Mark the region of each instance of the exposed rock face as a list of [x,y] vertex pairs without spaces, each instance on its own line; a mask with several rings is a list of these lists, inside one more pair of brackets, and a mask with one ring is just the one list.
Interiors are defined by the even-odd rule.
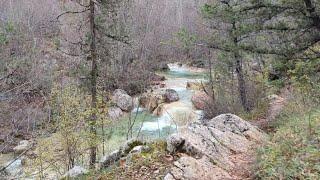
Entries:
[[110,107],[108,110],[108,117],[112,120],[114,121],[119,120],[120,117],[124,114],[122,110],[118,107]]
[[209,158],[205,157],[198,159],[184,155],[184,156],[174,163],[175,168],[172,168],[171,172],[166,175],[164,179],[165,180],[178,180],[176,179],[197,180],[199,179],[204,180],[215,180],[232,179],[230,175],[220,167],[216,166],[211,162]]
[[89,171],[80,166],[76,166],[74,167],[67,172],[63,177],[64,178],[76,178],[83,175],[87,174]]
[[133,101],[132,97],[127,94],[124,90],[118,89],[114,91],[112,99],[115,104],[122,110],[127,112],[132,110],[133,108]]
[[21,141],[20,141],[18,145],[19,146],[14,147],[13,149],[16,154],[20,154],[27,150],[29,147],[30,149],[31,143],[29,141],[25,140]]
[[208,96],[204,91],[200,91],[198,92],[197,92],[193,95],[191,100],[195,108],[201,110],[205,110],[206,108],[207,107],[211,105],[212,104],[212,100],[210,96]]
[[171,89],[167,89],[165,92],[164,96],[165,100],[165,102],[169,103],[178,101],[179,100],[179,96],[177,92],[175,90]]
[[235,178],[230,172],[237,166],[234,156],[248,153],[253,148],[259,143],[266,140],[266,135],[256,127],[236,116],[231,114],[225,114],[218,116],[209,121],[204,123],[196,122],[190,125],[187,131],[173,135],[167,139],[167,150],[172,153],[181,152],[187,154],[175,162],[174,166],[166,177],[166,179],[200,179],[207,180]]

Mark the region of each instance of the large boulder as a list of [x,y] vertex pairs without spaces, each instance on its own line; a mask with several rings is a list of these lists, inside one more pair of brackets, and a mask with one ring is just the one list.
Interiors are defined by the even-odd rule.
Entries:
[[204,91],[200,91],[198,92],[197,92],[193,95],[191,100],[195,108],[199,110],[205,110],[207,107],[212,105],[213,101],[211,97],[206,93]]
[[158,67],[156,68],[161,71],[166,71],[170,70],[170,69],[167,63],[160,63]]
[[124,90],[118,89],[114,91],[112,99],[115,104],[122,110],[128,112],[132,110],[134,106],[133,105],[133,98],[127,94]]
[[129,140],[125,143],[121,149],[122,149],[122,153],[123,155],[127,155],[131,150],[137,146],[139,146],[145,144],[141,141],[136,139],[131,139]]
[[155,92],[151,93],[146,93],[141,96],[139,100],[139,103],[141,107],[146,108],[150,113],[154,112],[157,107],[161,104],[165,102],[165,100],[162,92],[157,93]]
[[197,173],[201,179],[230,179],[230,177],[234,178],[230,172],[239,165],[235,157],[238,156],[243,157],[260,143],[266,141],[266,135],[256,127],[236,116],[231,114],[223,114],[212,119],[206,122],[196,122],[191,124],[187,130],[171,136],[167,139],[167,149],[170,153],[174,154],[178,152],[186,154],[181,158],[175,162],[175,166],[171,169],[169,174],[165,177],[170,180],[172,176],[179,179],[196,179]]
[[167,89],[165,92],[164,97],[166,103],[169,103],[179,101],[179,96],[177,92],[175,90],[171,89]]
[[203,90],[203,88],[201,82],[187,82],[187,84],[186,88],[190,90],[197,90],[198,91]]
[[21,140],[17,146],[13,148],[15,154],[20,154],[27,150],[31,147],[31,143],[27,140],[22,140],[22,142]]
[[88,174],[89,172],[88,170],[80,166],[74,166],[73,168],[69,170],[65,175],[64,173],[63,179],[67,179],[71,178],[72,179],[79,178],[81,176]]
[[119,107],[110,107],[108,110],[108,117],[112,120],[114,121],[119,120],[124,113],[123,112]]
[[109,167],[119,160],[120,160],[120,159],[122,156],[122,152],[121,150],[117,150],[113,152],[108,155],[102,157],[100,161],[100,168],[105,168]]

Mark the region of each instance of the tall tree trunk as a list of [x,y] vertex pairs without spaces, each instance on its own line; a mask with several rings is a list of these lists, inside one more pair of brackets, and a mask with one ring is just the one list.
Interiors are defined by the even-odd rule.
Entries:
[[[208,53],[209,69],[209,79],[210,87],[210,91],[209,93],[211,94],[207,94],[211,97],[212,102],[216,101],[215,100],[215,96],[214,85],[214,81],[212,73],[213,73],[212,70],[212,63],[210,49],[207,51],[209,51]],[[204,88],[205,90],[205,87]]]
[[237,52],[236,54],[235,52],[236,66],[236,70],[238,81],[238,89],[240,96],[241,103],[245,111],[248,112],[250,111],[250,109],[248,105],[247,99],[247,95],[246,84],[244,77],[242,65],[240,57]]
[[[241,103],[245,111],[249,113],[250,109],[248,105],[247,96],[246,84],[245,80],[242,66],[242,62],[238,47],[238,39],[234,34],[233,41],[235,49],[234,52],[234,57],[236,62],[235,64],[236,72],[238,80],[238,89]],[[236,24],[234,21],[232,24],[232,28],[233,32],[236,32],[237,29]]]
[[97,150],[95,142],[96,130],[96,121],[97,119],[95,109],[96,111],[97,103],[97,76],[98,72],[97,67],[96,44],[96,40],[95,23],[94,19],[95,17],[95,4],[93,0],[90,0],[90,12],[89,16],[90,26],[90,34],[91,40],[90,47],[90,51],[92,63],[91,76],[91,105],[92,113],[90,121],[90,129],[91,137],[93,138],[92,143],[90,149],[90,168],[93,169],[95,168],[96,156],[96,150]]

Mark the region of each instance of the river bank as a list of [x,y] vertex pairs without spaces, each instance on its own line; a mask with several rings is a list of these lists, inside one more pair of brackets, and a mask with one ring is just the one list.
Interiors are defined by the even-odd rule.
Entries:
[[[187,88],[187,83],[205,81],[205,70],[198,68],[194,68],[176,63],[172,64],[169,64],[169,71],[165,72],[158,72],[158,76],[164,76],[166,80],[164,82],[165,86],[152,90],[152,93],[157,93],[170,89],[176,91],[179,97],[178,101],[163,104],[162,113],[158,115],[149,112],[145,109],[136,104],[132,112],[124,116],[117,121],[111,122],[105,130],[104,134],[108,135],[105,144],[99,145],[98,158],[99,160],[104,154],[108,154],[117,149],[129,138],[136,138],[145,141],[151,141],[165,138],[174,133],[188,124],[201,118],[202,112],[194,108],[191,101],[191,98],[195,91]],[[10,153],[0,155],[0,167],[7,167],[6,172],[12,176],[10,177],[25,177],[22,179],[33,178],[32,174],[38,170],[35,163],[24,156],[17,158],[17,155]],[[57,137],[53,134],[50,136],[40,140],[57,147],[61,146],[60,142],[57,142]],[[53,179],[62,175],[63,174],[57,174],[57,170],[52,170],[52,168],[48,168],[44,174],[47,179]],[[133,121],[132,132],[128,138],[128,121]],[[81,165],[87,157],[82,157],[82,161],[76,162]],[[62,172],[61,167],[58,172]]]

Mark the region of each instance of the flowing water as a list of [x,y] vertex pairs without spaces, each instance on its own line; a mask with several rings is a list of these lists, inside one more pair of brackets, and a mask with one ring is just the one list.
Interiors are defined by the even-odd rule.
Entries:
[[[176,64],[169,64],[170,71],[158,73],[158,74],[166,77],[165,83],[166,87],[162,89],[158,89],[154,91],[162,91],[166,89],[172,89],[176,90],[179,96],[180,100],[169,104],[165,104],[163,108],[163,114],[160,116],[156,116],[146,111],[145,109],[136,107],[129,116],[132,118],[125,117],[121,120],[108,124],[106,129],[102,131],[108,137],[105,144],[101,145],[99,155],[100,158],[103,154],[107,154],[117,149],[129,138],[138,138],[145,140],[163,139],[179,130],[188,124],[200,118],[203,112],[194,109],[191,100],[194,91],[186,88],[188,82],[194,82],[205,81],[206,77],[204,71],[200,69],[194,69]],[[19,158],[6,169],[11,174],[19,174],[21,175],[26,167],[23,167]],[[0,155],[0,167],[10,163],[14,158],[13,154]],[[132,128],[132,133],[128,133],[128,123],[129,119],[135,122]],[[52,172],[48,172],[53,177],[58,177]],[[102,154],[101,149],[105,149]]]
[[[203,113],[194,109],[191,100],[194,91],[186,88],[187,86],[187,82],[196,82],[205,81],[205,75],[204,71],[200,69],[190,68],[186,66],[182,66],[177,64],[169,64],[170,71],[166,72],[162,72],[157,74],[167,77],[165,81],[166,86],[165,88],[154,90],[157,91],[162,91],[166,89],[174,89],[178,93],[180,100],[169,104],[165,104],[163,108],[163,114],[160,116],[155,116],[151,114],[143,109],[139,108],[140,109],[135,108],[131,114],[131,119],[135,119],[135,125],[133,126],[133,130],[132,137],[138,137],[143,140],[162,139],[173,133],[177,132],[178,129],[185,126],[189,123],[194,121],[200,118]],[[126,130],[128,126],[127,120],[122,120],[116,124],[112,128],[111,136],[108,140],[110,150],[112,150],[116,147],[118,142],[122,142],[126,140],[127,134]]]

